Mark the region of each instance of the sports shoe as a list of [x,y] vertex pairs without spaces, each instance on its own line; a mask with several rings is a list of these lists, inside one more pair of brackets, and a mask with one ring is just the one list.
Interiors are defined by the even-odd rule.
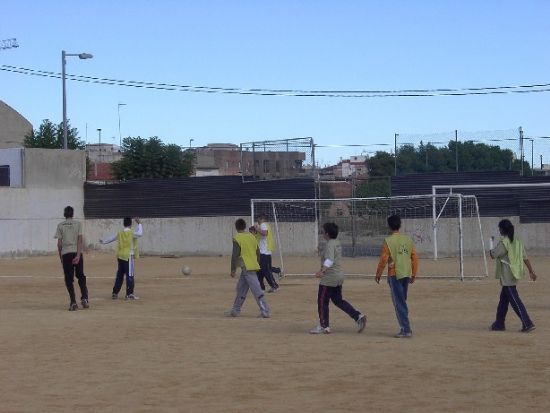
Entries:
[[274,293],[278,291],[279,289],[279,287],[274,287],[270,288],[267,292],[268,293]]
[[229,317],[237,317],[240,315],[232,309],[224,312],[224,316]]
[[82,308],[86,309],[89,308],[89,304],[88,299],[82,299],[81,302]]
[[535,326],[534,324],[528,327],[525,327],[520,330],[520,332],[524,333],[528,333],[533,331],[534,329],[535,331]]
[[330,331],[330,327],[323,327],[319,325],[320,326],[318,326],[314,328],[309,331],[310,334],[330,334],[331,330]]
[[281,273],[281,269],[278,267],[271,267],[271,272],[276,274],[280,274]]
[[493,323],[489,328],[490,331],[505,331],[505,327],[504,326],[500,326],[495,323]]
[[394,336],[396,338],[411,338],[412,336],[412,332],[407,332],[401,331]]
[[74,303],[70,303],[68,310],[70,311],[74,311],[78,310],[78,307],[76,302],[72,302]]
[[269,313],[260,313],[258,316],[258,318],[271,318],[271,314]]
[[118,295],[116,293],[112,293],[112,299],[114,300],[118,299]]
[[133,294],[128,294],[130,295],[126,295],[125,299],[128,300],[139,300],[139,297]]
[[362,314],[360,314],[358,320],[356,321],[357,325],[357,332],[360,333],[363,331],[366,325],[367,319],[366,315]]

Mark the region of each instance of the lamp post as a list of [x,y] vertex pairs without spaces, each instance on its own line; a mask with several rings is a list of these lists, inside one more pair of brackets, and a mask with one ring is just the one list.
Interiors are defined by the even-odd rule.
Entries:
[[67,122],[66,85],[66,56],[77,56],[81,59],[90,59],[94,56],[92,54],[86,53],[75,54],[67,53],[62,49],[62,82],[63,116],[63,141],[64,149],[68,149],[67,130]]
[[194,140],[192,137],[189,142],[189,149],[193,148],[192,147],[192,143]]
[[126,104],[124,103],[118,103],[118,119],[119,137],[119,147],[121,147],[121,140],[122,142],[121,135],[121,124],[120,111],[120,107],[122,106],[126,106]]

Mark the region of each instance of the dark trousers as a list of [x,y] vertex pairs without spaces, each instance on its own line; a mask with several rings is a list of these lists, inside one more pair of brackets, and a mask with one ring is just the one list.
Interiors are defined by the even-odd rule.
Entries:
[[83,270],[83,255],[81,254],[79,262],[77,265],[72,264],[72,260],[76,257],[77,253],[67,253],[62,255],[61,259],[64,273],[64,278],[66,287],[69,294],[71,303],[76,303],[74,284],[74,278],[76,275],[81,293],[81,299],[88,299],[88,293],[86,281],[86,277]]
[[258,278],[262,290],[265,290],[264,277],[270,286],[270,287],[274,288],[278,288],[278,285],[274,278],[271,270],[272,266],[272,256],[269,254],[260,254],[260,269],[258,272]]
[[505,329],[505,320],[507,313],[509,304],[521,320],[523,328],[530,328],[533,324],[528,314],[526,309],[519,296],[516,286],[502,286],[499,303],[497,308],[496,319],[493,327]]
[[118,263],[118,270],[117,270],[115,283],[113,289],[113,294],[118,294],[122,287],[124,280],[125,275],[126,277],[126,296],[134,293],[134,261],[133,256],[130,256],[128,261],[117,259]]
[[408,288],[410,281],[409,277],[398,279],[394,276],[388,276],[387,278],[396,315],[401,331],[407,333],[412,333],[409,318],[409,312],[407,302]]
[[318,309],[320,324],[323,328],[329,327],[329,301],[332,301],[339,308],[356,321],[357,321],[361,313],[355,309],[351,304],[342,298],[342,286],[332,287],[323,285],[319,285],[318,296]]

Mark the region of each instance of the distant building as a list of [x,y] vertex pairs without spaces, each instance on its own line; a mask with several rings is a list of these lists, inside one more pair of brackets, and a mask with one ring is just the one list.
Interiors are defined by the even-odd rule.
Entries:
[[117,145],[105,143],[99,144],[90,144],[86,145],[86,153],[89,161],[88,166],[89,166],[87,179],[91,181],[106,181],[113,180],[112,169],[112,162],[122,159],[122,153],[120,147]]
[[226,143],[213,143],[206,146],[194,149],[196,153],[195,176],[202,176],[238,175],[255,176],[259,179],[276,179],[296,177],[306,175],[307,171],[303,163],[305,159],[305,153],[294,151],[244,151],[241,159],[241,151],[238,145]]
[[361,156],[351,156],[350,159],[346,159],[339,162],[334,169],[334,173],[335,177],[343,178],[354,177],[368,177],[367,156],[359,155]]
[[23,146],[25,135],[31,133],[33,128],[31,123],[15,110],[5,103],[0,100],[0,149],[5,148],[19,148]]

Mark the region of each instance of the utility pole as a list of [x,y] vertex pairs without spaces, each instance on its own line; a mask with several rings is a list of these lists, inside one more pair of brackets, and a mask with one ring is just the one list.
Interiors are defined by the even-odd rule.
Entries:
[[524,143],[523,132],[522,127],[519,127],[519,136],[520,156],[520,160],[521,164],[520,175],[523,176],[524,174]]
[[394,135],[394,176],[397,176],[397,140],[399,135],[400,134],[396,133]]
[[533,177],[534,173],[534,153],[533,155],[534,149],[534,140],[533,138],[529,139],[531,140],[531,174]]
[[458,172],[458,130],[455,129],[455,164],[456,172]]

